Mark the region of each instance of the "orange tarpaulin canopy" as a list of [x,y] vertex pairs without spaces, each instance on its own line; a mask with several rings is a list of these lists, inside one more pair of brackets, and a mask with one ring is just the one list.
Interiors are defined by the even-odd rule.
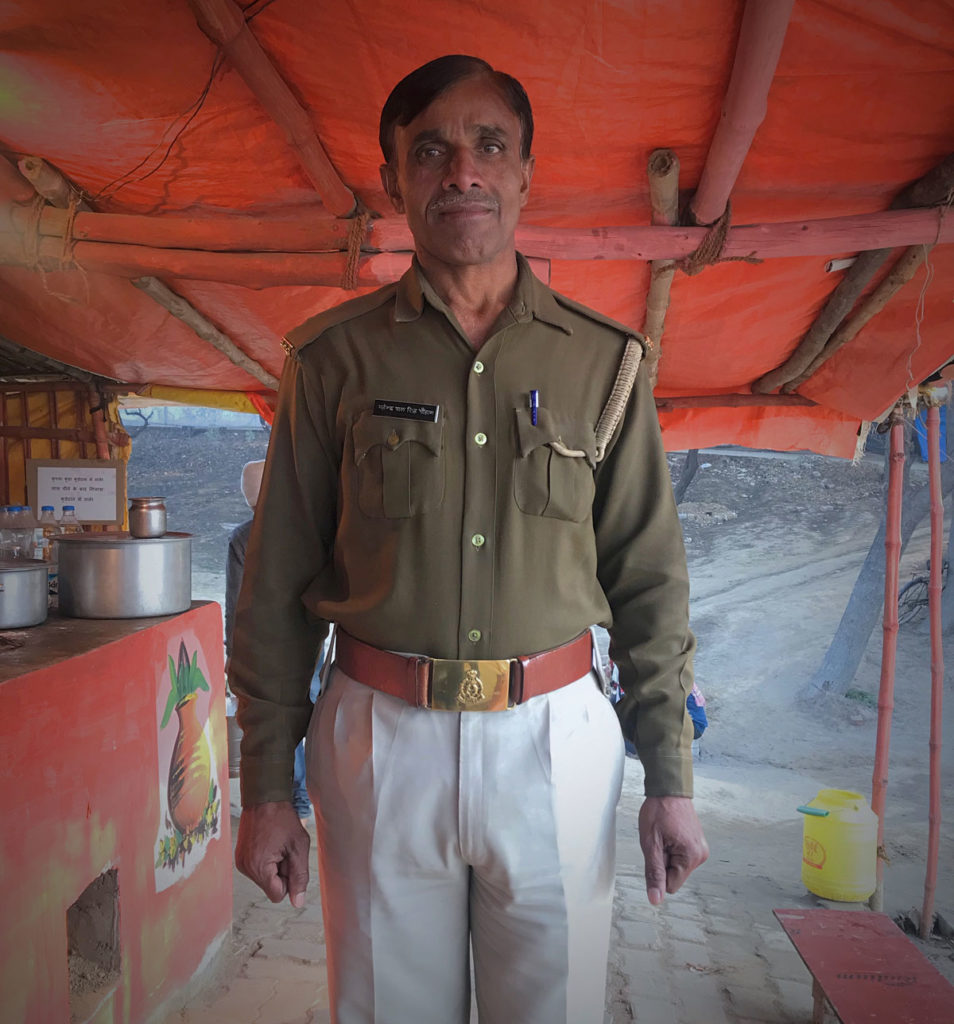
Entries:
[[[536,172],[523,224],[566,230],[650,224],[646,164],[651,151],[666,146],[679,156],[684,199],[697,188],[729,84],[745,6],[740,0],[676,0],[672,2],[458,2],[419,0],[403,5],[367,0],[306,5],[256,0],[239,14],[302,110],[341,181],[369,211],[392,217],[378,178],[377,119],[388,90],[410,69],[445,52],[473,53],[522,79],[534,104]],[[40,156],[82,190],[94,212],[239,223],[255,218],[297,224],[331,217],[288,139],[234,64],[199,26],[200,0],[131,5],[101,0],[9,0],[0,11],[0,150],[11,160]],[[674,449],[725,443],[852,455],[861,422],[880,416],[902,393],[951,359],[954,246],[942,243],[881,314],[797,390],[814,404],[666,406],[670,397],[749,394],[755,380],[787,360],[840,279],[825,264],[854,250],[719,264],[674,280],[656,392],[667,445]],[[796,0],[767,97],[767,108],[731,193],[732,225],[770,224],[877,213],[954,149],[954,6],[941,0]],[[125,279],[105,272],[69,241],[55,244],[64,269],[52,269],[27,231],[23,244],[33,264],[0,266],[0,334],[10,341],[74,366],[125,382],[202,389],[267,392],[267,387]],[[355,293],[329,284],[185,278],[152,271],[271,376],[281,372],[280,336],[298,321]],[[643,324],[650,271],[645,260],[550,258],[551,286],[639,329]],[[7,174],[0,176],[0,205],[18,204],[36,221],[30,196]],[[277,260],[279,278],[295,254]]]

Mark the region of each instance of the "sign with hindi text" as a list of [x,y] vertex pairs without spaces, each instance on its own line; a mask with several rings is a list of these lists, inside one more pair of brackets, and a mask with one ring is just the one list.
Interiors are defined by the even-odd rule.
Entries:
[[85,524],[123,524],[125,509],[125,465],[119,460],[45,460],[31,459],[26,462],[29,501],[37,516],[43,505],[53,505],[57,519],[61,516],[64,505],[74,505],[77,520]]

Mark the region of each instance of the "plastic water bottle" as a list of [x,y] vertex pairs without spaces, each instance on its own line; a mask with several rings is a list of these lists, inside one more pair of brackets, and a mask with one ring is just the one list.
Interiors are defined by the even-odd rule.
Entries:
[[11,531],[13,536],[14,552],[14,558],[31,558],[33,553],[33,541],[34,521],[32,512],[27,506],[14,506],[11,517]]
[[13,550],[13,540],[11,524],[11,518],[12,506],[2,506],[0,509],[0,558],[10,558],[14,557]]
[[84,532],[82,526],[75,516],[75,506],[71,505],[64,505],[62,515],[59,524],[60,529],[63,534],[75,534]]
[[54,542],[61,532],[54,515],[54,506],[44,504],[41,508],[41,514],[35,531],[34,556],[48,562],[54,561]]

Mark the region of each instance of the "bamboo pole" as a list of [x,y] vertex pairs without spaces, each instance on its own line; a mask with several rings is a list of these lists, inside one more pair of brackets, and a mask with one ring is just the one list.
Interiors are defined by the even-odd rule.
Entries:
[[690,203],[690,214],[695,224],[711,224],[721,217],[757,130],[766,115],[767,99],[789,23],[794,0],[748,0],[744,12],[730,80],[718,125],[709,150],[696,193]]
[[929,460],[929,479],[931,506],[931,557],[929,587],[929,604],[931,651],[931,711],[929,745],[929,829],[926,874],[920,926],[920,938],[925,939],[932,933],[935,895],[937,881],[941,820],[941,764],[944,669],[941,610],[944,545],[944,513],[940,474],[940,415],[937,403],[932,401],[927,412],[927,441]]
[[[211,344],[237,365],[261,382],[272,388],[277,388],[278,380],[256,361],[247,356],[229,337],[219,330],[185,299],[175,293],[153,275],[120,275],[132,277],[132,283],[145,294],[158,303],[192,329],[199,338]],[[68,207],[73,199],[80,195],[58,170],[39,157],[26,157],[17,162],[21,173],[33,186],[36,192],[57,208]],[[64,218],[60,226],[60,238],[52,241],[62,241],[68,226],[69,215],[61,208],[49,211]],[[90,213],[91,207],[79,199],[76,216],[102,216]],[[37,254],[41,256],[41,250],[49,250],[49,243],[43,238],[37,248]],[[58,263],[63,252],[60,244],[60,252],[56,259]]]
[[[753,384],[753,390],[762,393],[773,391],[803,373],[824,347],[835,331],[852,309],[878,270],[889,257],[891,248],[900,244],[883,237],[876,246],[867,246],[834,290],[816,319],[789,358],[780,366],[766,374]],[[920,208],[946,203],[954,185],[954,154],[951,154],[922,177],[896,196],[891,205],[892,210]],[[901,243],[905,245],[932,244],[941,240],[939,236],[934,239],[929,238]],[[845,247],[844,251],[851,251],[852,247]]]
[[[347,223],[321,214],[296,219],[234,216],[227,218],[150,217],[142,215],[81,212],[73,220],[72,237],[76,242],[93,241],[192,251],[285,252],[335,252],[347,250]],[[730,228],[724,255],[765,258],[831,254],[836,252],[954,241],[954,218],[941,219],[937,209],[916,209],[816,220],[740,226]],[[704,238],[707,230],[699,227],[642,226],[611,226],[586,229],[565,229],[521,224],[516,233],[517,248],[526,255],[546,259],[589,260],[645,260],[682,258],[693,252]],[[412,252],[415,244],[404,219],[371,220],[362,249],[373,252]],[[62,240],[69,217],[63,209],[44,208],[39,221],[39,234]],[[29,210],[0,206],[13,228],[21,234],[31,227]],[[10,232],[0,217],[0,232]]]
[[[672,259],[650,261],[651,281],[646,300],[646,313],[642,332],[653,342],[648,359],[651,386],[655,388],[666,314],[669,306],[671,286],[675,272],[675,264]],[[647,168],[648,172],[653,224],[673,226],[678,223],[679,213],[678,181],[679,171],[679,160],[675,153],[668,149],[657,149],[651,154]]]
[[354,193],[346,186],[333,166],[316,133],[308,114],[298,101],[247,25],[242,10],[231,0],[188,0],[199,27],[221,49],[272,119],[282,130],[290,147],[294,150],[309,180],[317,191],[327,209],[339,217],[350,217],[358,206]]
[[796,406],[811,407],[815,406],[816,402],[799,395],[758,395],[733,393],[713,395],[656,397],[655,402],[657,409],[663,411],[678,408],[723,408]]
[[903,491],[904,451],[904,425],[900,411],[896,409],[892,414],[888,492],[887,496],[885,542],[885,574],[882,659],[878,706],[878,718],[871,806],[878,819],[876,866],[876,888],[869,901],[872,910],[882,911],[884,890],[883,870],[886,857],[884,842],[884,822],[889,760],[890,736],[894,702],[894,687],[898,626],[898,583],[901,542],[901,510]]
[[801,374],[781,387],[782,393],[793,393],[841,348],[855,338],[867,323],[883,310],[892,297],[912,278],[926,257],[929,247],[924,245],[910,246],[896,263],[890,272],[878,286],[838,328],[821,351]]
[[176,317],[185,323],[200,337],[225,355],[235,364],[267,386],[277,390],[278,379],[240,349],[233,341],[193,307],[184,299],[170,289],[155,277],[143,277],[133,280],[133,284]]
[[[150,275],[222,281],[258,288],[284,284],[314,284],[340,287],[347,264],[342,252],[228,252],[130,245],[104,242],[75,241],[70,248],[74,261],[87,269],[127,277]],[[890,238],[890,244],[954,243],[954,216],[940,221],[938,210],[928,209],[822,221],[741,227],[730,230],[724,255],[753,255],[764,258],[819,254],[856,249]],[[691,254],[703,238],[704,228],[624,227],[578,231],[530,227],[517,231],[518,248],[531,259],[613,259],[644,260],[678,258]],[[409,263],[411,251],[388,244],[366,262],[362,285],[374,285],[395,279]],[[20,232],[0,230],[0,264],[34,266]],[[54,236],[42,236],[37,247],[42,266],[51,270],[62,269],[62,242]],[[390,277],[378,269],[387,266],[402,268]]]

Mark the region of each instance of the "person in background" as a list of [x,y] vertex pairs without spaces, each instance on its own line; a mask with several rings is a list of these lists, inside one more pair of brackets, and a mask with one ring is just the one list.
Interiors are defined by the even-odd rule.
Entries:
[[[243,577],[248,540],[254,519],[250,517],[230,531],[226,567],[225,628],[226,673],[228,677],[232,648],[236,604]],[[308,821],[312,813],[305,780],[306,771],[304,751],[304,739],[295,750],[292,803],[301,822]],[[241,490],[249,508],[254,512],[258,500],[265,463],[263,459],[247,463],[242,469]],[[318,674],[321,664],[321,657],[313,677],[310,697],[313,703],[317,697]]]

